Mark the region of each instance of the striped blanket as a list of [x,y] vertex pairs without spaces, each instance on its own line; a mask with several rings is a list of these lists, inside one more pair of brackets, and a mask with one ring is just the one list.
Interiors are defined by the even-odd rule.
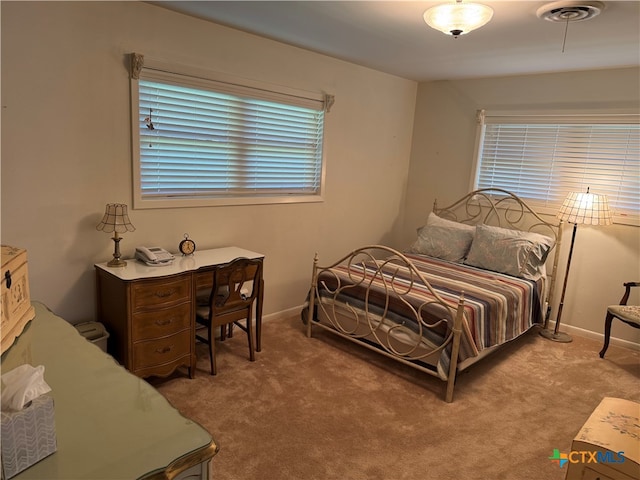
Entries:
[[[455,309],[462,291],[464,296],[466,322],[464,326],[460,359],[476,356],[484,349],[505,343],[530,329],[533,325],[543,321],[543,305],[544,279],[531,281],[473,267],[415,254],[405,254],[423,275],[435,291],[450,305]],[[328,286],[330,290],[341,285],[339,300],[371,310],[373,305],[383,312],[388,305],[389,310],[385,318],[402,318],[415,322],[402,302],[389,302],[384,293],[391,283],[400,290],[409,283],[410,273],[394,265],[387,267],[390,277],[381,278],[375,266],[367,266],[366,280],[357,288],[344,288],[354,276],[354,269],[362,271],[362,265],[341,266],[331,268],[331,273],[324,272],[319,277],[319,283]],[[410,304],[416,307],[434,298],[422,281],[414,282],[408,296]],[[370,287],[369,293],[365,293],[365,287]]]
[[534,325],[543,322],[543,306],[544,278],[542,277],[536,281],[528,280],[460,264],[448,262],[430,257],[408,254],[406,255],[420,271],[424,273],[431,286],[447,301],[455,305],[462,291],[464,292],[465,304],[465,312],[469,329],[469,333],[478,352],[490,347],[502,344],[519,336]]

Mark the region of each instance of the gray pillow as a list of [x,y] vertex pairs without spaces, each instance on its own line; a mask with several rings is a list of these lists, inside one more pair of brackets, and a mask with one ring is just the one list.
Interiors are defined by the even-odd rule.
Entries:
[[475,235],[468,255],[466,259],[465,264],[510,275],[527,279],[536,279],[545,273],[544,265],[548,254],[554,243],[553,239],[536,233],[520,231],[485,225],[476,225]]
[[418,238],[409,249],[409,252],[421,254],[430,256],[454,262],[462,262],[464,258],[469,250],[474,235],[475,227],[441,218],[436,215],[433,212],[429,214],[426,225],[418,229]]

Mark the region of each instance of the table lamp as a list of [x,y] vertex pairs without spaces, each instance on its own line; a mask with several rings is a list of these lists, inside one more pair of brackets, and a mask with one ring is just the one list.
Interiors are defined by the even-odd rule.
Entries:
[[562,221],[574,224],[564,280],[554,331],[548,330],[546,324],[544,330],[539,331],[542,336],[553,341],[567,343],[572,341],[571,335],[559,331],[564,300],[567,284],[576,234],[578,224],[601,225],[608,225],[612,223],[612,215],[609,209],[607,196],[589,193],[588,187],[587,192],[583,193],[570,192],[566,198],[556,217]]
[[120,204],[114,203],[106,205],[105,213],[101,221],[96,227],[97,230],[109,233],[113,232],[114,236],[112,238],[115,244],[115,249],[113,255],[113,259],[106,264],[110,267],[125,267],[127,262],[121,259],[120,249],[119,245],[121,238],[118,234],[129,231],[135,231],[135,227],[131,223],[127,211],[128,208],[126,204]]

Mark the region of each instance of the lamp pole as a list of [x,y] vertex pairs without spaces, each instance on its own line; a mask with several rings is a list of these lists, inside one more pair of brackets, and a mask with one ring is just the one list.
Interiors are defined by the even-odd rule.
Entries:
[[608,204],[607,195],[590,194],[588,187],[586,193],[580,193],[570,192],[567,196],[557,215],[561,221],[560,228],[562,228],[562,222],[566,221],[574,224],[564,281],[557,316],[555,327],[553,332],[548,331],[546,321],[545,328],[540,331],[540,335],[548,339],[558,342],[567,343],[572,341],[571,336],[565,333],[559,331],[564,302],[565,295],[572,257],[578,223],[582,223],[594,225],[608,225],[612,223],[612,216]]
[[567,265],[561,295],[554,331],[552,332],[546,329],[540,331],[540,335],[546,338],[557,342],[568,343],[572,341],[572,338],[569,334],[559,331],[564,302],[564,300],[571,263],[572,255],[577,229],[577,223],[574,223]]

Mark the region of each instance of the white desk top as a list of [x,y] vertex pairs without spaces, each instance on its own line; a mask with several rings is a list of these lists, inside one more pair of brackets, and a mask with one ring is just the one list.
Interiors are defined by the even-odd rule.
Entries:
[[108,267],[107,262],[95,264],[95,267],[106,271],[123,280],[133,280],[171,275],[227,263],[239,257],[243,257],[252,259],[261,258],[265,258],[263,254],[247,250],[237,247],[232,246],[213,249],[196,251],[193,255],[187,256],[176,255],[174,262],[168,266],[149,266],[139,260],[131,259],[126,259],[127,263],[126,267]]

